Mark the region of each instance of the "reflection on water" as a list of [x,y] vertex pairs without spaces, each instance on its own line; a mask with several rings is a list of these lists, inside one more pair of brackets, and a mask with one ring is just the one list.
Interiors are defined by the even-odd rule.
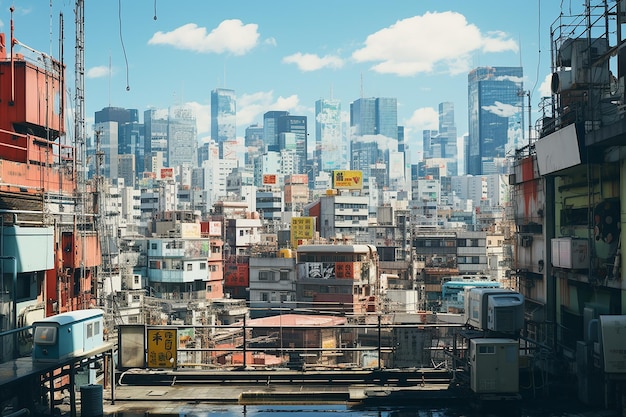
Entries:
[[[158,414],[150,413],[150,417],[282,417],[304,417],[327,416],[350,417],[503,417],[604,417],[619,416],[615,411],[587,409],[575,403],[544,402],[546,403],[520,407],[511,406],[493,410],[479,410],[468,406],[434,408],[430,407],[406,406],[360,409],[350,408],[344,405],[321,405],[299,406],[259,405],[253,406],[231,405],[192,404],[177,406],[177,413],[167,414]],[[145,417],[146,414],[139,412],[128,413],[124,412],[110,417]]]

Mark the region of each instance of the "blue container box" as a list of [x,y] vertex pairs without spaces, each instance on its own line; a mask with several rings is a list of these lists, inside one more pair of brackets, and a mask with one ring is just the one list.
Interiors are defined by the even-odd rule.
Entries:
[[32,358],[34,362],[54,362],[73,357],[84,355],[103,346],[103,311],[99,309],[86,309],[63,313],[40,320],[33,323],[34,344]]

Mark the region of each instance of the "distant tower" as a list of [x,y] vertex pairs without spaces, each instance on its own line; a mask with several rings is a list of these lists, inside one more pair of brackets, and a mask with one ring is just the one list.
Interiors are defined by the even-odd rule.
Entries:
[[321,170],[329,172],[333,170],[344,169],[346,164],[343,159],[342,139],[343,140],[341,120],[341,108],[340,101],[335,99],[321,99],[316,101],[315,106],[315,115],[316,143],[314,155]]
[[192,109],[187,106],[182,105],[171,107],[169,111],[168,126],[168,167],[175,167],[185,165],[195,167],[197,163],[197,134],[196,119]]
[[263,121],[263,138],[265,146],[270,149],[276,151],[278,150],[278,119],[289,114],[289,112],[285,111],[269,111],[264,114]]
[[[235,91],[229,89],[217,88],[211,92],[211,139],[220,144],[224,142],[236,140],[236,98]],[[220,149],[220,158],[222,152]]]
[[139,123],[138,113],[138,109],[128,109],[116,107],[106,107],[99,111],[95,112],[95,123],[98,124],[108,122],[116,122],[118,130],[117,154],[122,155],[134,155],[135,166],[133,170],[138,173],[143,172],[144,168],[144,155],[145,145],[144,140],[145,136],[144,129],[144,124]]
[[[351,168],[363,171],[364,182],[373,175],[373,168],[379,173],[375,175],[380,177],[381,164],[385,164],[387,173],[389,169],[389,150],[397,151],[398,128],[397,121],[397,98],[360,98],[351,103],[350,107],[351,147]],[[387,175],[383,182],[377,178],[377,183],[381,186],[388,186],[389,179]]]
[[468,98],[469,148],[467,174],[478,175],[494,173],[497,160],[506,158],[507,152],[514,150],[521,141],[523,129],[523,95],[518,94],[523,88],[522,80],[523,76],[523,67],[480,67],[471,71],[468,76]]
[[144,124],[145,128],[144,149],[144,171],[150,171],[155,172],[155,166],[152,162],[154,157],[159,158],[159,168],[161,163],[165,166],[168,166],[168,113],[167,109],[149,109],[144,112]]

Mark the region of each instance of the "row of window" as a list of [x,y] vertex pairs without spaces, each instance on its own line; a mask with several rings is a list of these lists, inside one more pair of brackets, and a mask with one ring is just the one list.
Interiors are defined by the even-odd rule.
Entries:
[[[149,269],[174,270],[183,270],[183,261],[175,261],[171,262],[171,266],[168,262],[157,260],[151,260],[149,263]],[[219,268],[217,264],[211,264],[207,266],[207,262],[199,262],[199,270],[207,270],[207,268],[209,272],[217,272]],[[194,269],[193,263],[188,263],[184,265],[186,271],[193,271]]]
[[486,247],[486,239],[482,238],[480,239],[415,239],[414,244],[415,247]]

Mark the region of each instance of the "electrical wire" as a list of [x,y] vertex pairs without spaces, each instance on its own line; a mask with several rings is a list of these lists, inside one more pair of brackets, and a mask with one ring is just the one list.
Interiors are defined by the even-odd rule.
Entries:
[[120,40],[125,61],[126,67],[126,80],[127,84],[126,87],[126,91],[130,91],[129,80],[129,76],[128,61],[125,48],[122,32],[122,23],[121,4],[121,0],[118,0],[118,10],[119,30]]

